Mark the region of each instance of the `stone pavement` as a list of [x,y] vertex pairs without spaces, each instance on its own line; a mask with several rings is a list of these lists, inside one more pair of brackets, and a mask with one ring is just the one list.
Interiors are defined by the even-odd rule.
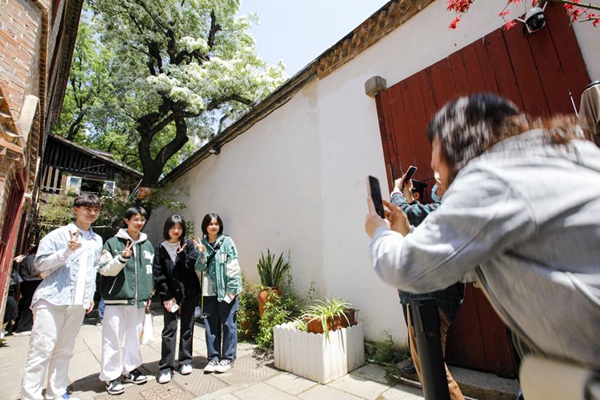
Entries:
[[[135,399],[146,400],[177,400],[200,399],[244,400],[265,399],[275,400],[296,399],[353,399],[404,400],[423,399],[422,390],[405,385],[391,386],[385,382],[384,370],[376,365],[368,364],[357,370],[326,385],[322,385],[275,368],[272,361],[262,361],[252,356],[254,345],[243,343],[238,344],[238,359],[234,368],[225,374],[205,374],[201,371],[207,361],[203,327],[197,324],[194,335],[194,372],[186,377],[176,373],[170,383],[164,385],[158,384],[154,378],[157,374],[157,367],[160,356],[160,333],[162,329],[162,313],[154,311],[155,342],[141,347],[144,363],[140,369],[152,376],[146,384],[138,386],[127,383],[125,393],[119,396],[111,396],[106,393],[104,385],[99,379],[101,352],[101,326],[88,324],[96,319],[86,320],[78,336],[69,372],[71,395],[83,400],[104,400],[108,399],[131,400]],[[7,336],[0,350],[0,400],[20,399],[22,372],[29,340],[28,336]]]

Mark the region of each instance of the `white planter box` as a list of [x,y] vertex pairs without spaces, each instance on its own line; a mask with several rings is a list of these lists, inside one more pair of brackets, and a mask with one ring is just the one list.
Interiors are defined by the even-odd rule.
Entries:
[[365,361],[364,348],[364,337],[361,323],[356,325],[329,333],[329,340],[322,334],[317,334],[300,331],[294,328],[292,322],[274,326],[274,358],[276,367],[302,377],[324,384],[336,379],[354,370],[363,365]]

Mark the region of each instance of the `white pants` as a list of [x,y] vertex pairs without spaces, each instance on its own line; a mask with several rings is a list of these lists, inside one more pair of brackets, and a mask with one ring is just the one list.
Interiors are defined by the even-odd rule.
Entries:
[[[101,381],[109,382],[123,375],[127,375],[142,364],[142,359],[140,349],[140,336],[142,331],[145,309],[134,306],[116,306],[107,304],[104,312],[102,334],[102,370],[99,377]],[[121,345],[124,341],[122,361],[121,363]]]
[[24,367],[22,396],[22,400],[36,400],[43,399],[42,392],[48,372],[48,383],[46,393],[46,399],[55,399],[65,394],[68,384],[68,373],[69,363],[73,355],[73,349],[85,315],[85,310],[80,306],[74,306],[70,307],[53,305],[44,300],[40,300],[33,306],[34,322],[30,339],[27,360]]

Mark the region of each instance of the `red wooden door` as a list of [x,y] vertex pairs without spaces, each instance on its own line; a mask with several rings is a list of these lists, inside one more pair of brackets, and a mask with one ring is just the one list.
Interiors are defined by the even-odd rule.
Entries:
[[[557,113],[573,113],[573,102],[578,108],[582,91],[590,80],[575,36],[563,8],[559,5],[549,4],[546,10],[547,28],[528,36],[519,26],[507,31],[499,29],[380,93],[376,98],[389,187],[411,164],[419,167],[414,178],[433,185],[433,175],[430,168],[431,148],[426,136],[427,124],[436,111],[448,101],[460,95],[481,92],[493,92],[508,98],[532,116],[545,116]],[[505,376],[517,375],[517,367],[513,348],[503,324],[481,292],[468,285],[464,304],[449,333],[446,357],[450,364],[493,372]]]
[[12,266],[13,257],[12,250],[16,241],[18,222],[18,217],[20,216],[23,194],[23,174],[22,172],[17,175],[17,179],[9,181],[10,190],[6,206],[5,219],[2,229],[2,233],[0,237],[0,300],[2,303],[0,306],[0,316],[4,315],[6,297],[8,293],[4,290],[9,288],[7,280],[10,280],[10,274]]

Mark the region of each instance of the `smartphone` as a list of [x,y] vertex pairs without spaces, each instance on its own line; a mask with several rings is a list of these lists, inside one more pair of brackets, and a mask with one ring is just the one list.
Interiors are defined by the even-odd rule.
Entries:
[[375,207],[376,212],[380,217],[385,218],[385,216],[380,187],[378,179],[372,176],[368,176],[369,184],[370,195]]
[[403,182],[403,188],[406,184],[412,177],[416,171],[417,169],[418,168],[414,166],[410,166],[407,171],[406,176]]

